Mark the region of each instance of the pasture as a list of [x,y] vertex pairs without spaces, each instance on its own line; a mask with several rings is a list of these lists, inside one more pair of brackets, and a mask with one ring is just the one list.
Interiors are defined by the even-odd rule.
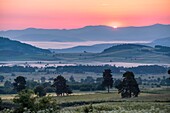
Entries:
[[[57,101],[57,105],[59,106],[59,110],[53,110],[54,113],[56,112],[65,113],[89,113],[87,112],[96,113],[147,113],[169,113],[170,109],[170,89],[164,88],[166,89],[152,89],[142,90],[142,93],[138,96],[140,97],[130,98],[126,98],[122,99],[118,93],[116,92],[118,91],[112,91],[111,93],[101,92],[78,92],[71,94],[73,95],[65,96],[57,96],[53,93],[49,95]],[[12,98],[10,98],[15,96],[13,95],[1,95],[1,98],[5,101],[12,102]],[[44,111],[40,111],[40,113],[44,113]]]

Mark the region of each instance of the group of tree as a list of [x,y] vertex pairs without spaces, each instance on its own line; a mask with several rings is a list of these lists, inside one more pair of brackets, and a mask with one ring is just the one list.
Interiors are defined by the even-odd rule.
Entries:
[[[123,76],[124,77],[123,81],[119,80],[120,81],[115,81],[117,82],[115,88],[117,88],[119,93],[121,93],[121,97],[124,98],[129,98],[133,96],[136,97],[138,96],[140,92],[137,81],[136,80],[134,77],[135,77],[133,73],[134,72],[130,72],[128,71],[124,73]],[[109,94],[109,89],[113,87],[113,79],[111,74],[111,70],[110,69],[106,69],[103,73],[103,79],[104,79],[102,84],[106,87],[107,87],[108,91]]]
[[12,66],[1,66],[0,68],[0,72],[8,73],[17,72],[35,72],[35,70],[39,68],[35,67],[27,66],[21,66],[16,65]]
[[[12,91],[11,92],[14,93],[16,91],[19,92],[24,89],[29,88],[34,90],[35,94],[39,95],[40,96],[45,96],[47,92],[53,92],[55,91],[58,96],[61,95],[73,93],[71,89],[75,90],[86,91],[103,90],[107,89],[108,93],[110,90],[111,87],[112,89],[114,83],[114,85],[118,90],[121,94],[123,98],[125,97],[138,96],[138,95],[140,91],[138,85],[138,84],[142,84],[142,79],[136,78],[135,80],[134,73],[132,72],[127,71],[127,72],[123,74],[124,79],[122,80],[123,81],[114,79],[114,82],[112,77],[112,73],[110,69],[106,69],[103,73],[103,77],[100,77],[96,79],[90,76],[88,76],[84,79],[81,80],[81,82],[77,82],[74,78],[75,77],[71,76],[69,81],[67,81],[64,77],[60,75],[55,78],[51,79],[53,80],[53,82],[52,86],[50,82],[46,82],[46,78],[45,77],[41,77],[41,82],[39,83],[35,81],[28,80],[27,82],[25,79],[25,77],[19,76],[14,79],[14,83],[13,84],[9,81],[7,81],[4,83],[4,87],[6,91],[10,92],[10,90],[13,89],[10,87],[14,86],[15,91]],[[161,85],[170,85],[170,79],[168,78],[169,79],[163,78],[165,79],[161,79],[157,82],[160,82]],[[0,88],[0,91],[3,95],[3,91],[2,88]],[[168,70],[168,74],[170,74],[170,70]]]
[[[130,67],[132,68],[126,67],[120,67],[108,65],[84,65],[68,66],[60,66],[54,67],[56,66],[42,68],[27,66],[20,66],[14,65],[16,66],[1,66],[0,68],[0,72],[6,73],[21,72],[46,72],[47,74],[50,73],[65,73],[63,72],[72,73],[84,73],[88,72],[101,73],[105,69],[109,69],[114,73],[121,73],[121,70],[127,71],[131,71],[137,74],[161,74],[166,73],[167,67],[155,65],[148,65],[144,66]],[[50,72],[51,68],[54,71]],[[156,70],[158,71],[155,71]]]
[[[52,86],[50,87],[55,87],[55,91],[58,97],[60,94],[61,96],[65,94],[67,94],[67,95],[72,93],[72,91],[66,83],[66,79],[62,76],[61,75],[57,76],[54,80],[54,82]],[[15,80],[14,78],[14,84],[13,82],[14,90],[16,90],[18,92],[23,91],[21,90],[26,89],[26,83],[27,85],[25,78],[22,76],[18,76],[18,78],[17,76]],[[45,96],[46,94],[45,85],[49,86],[47,85],[49,84],[45,84],[44,82],[44,84],[36,86],[34,89],[35,94],[39,95],[41,98],[41,96]]]
[[133,72],[130,72],[128,71],[124,73],[123,76],[124,77],[122,81],[117,81],[117,85],[116,83],[115,88],[119,89],[118,90],[118,93],[121,93],[121,97],[124,98],[129,98],[133,96],[134,97],[138,97],[138,96],[140,92],[140,90],[137,82],[135,78],[134,78],[135,76]]

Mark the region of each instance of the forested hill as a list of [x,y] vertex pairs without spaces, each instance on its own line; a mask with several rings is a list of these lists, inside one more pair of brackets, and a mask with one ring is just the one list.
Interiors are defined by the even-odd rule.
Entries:
[[148,46],[136,44],[121,44],[119,45],[113,46],[104,50],[103,53],[105,53],[112,52],[125,50],[136,49],[149,48],[147,49],[151,48],[153,48]]
[[22,43],[21,42],[8,39],[9,38],[0,37],[0,60],[7,59],[7,60],[10,59],[16,59],[16,57],[23,59],[27,57],[27,58],[30,57],[34,57],[36,55],[51,54],[51,52],[49,50],[38,48],[28,44]]

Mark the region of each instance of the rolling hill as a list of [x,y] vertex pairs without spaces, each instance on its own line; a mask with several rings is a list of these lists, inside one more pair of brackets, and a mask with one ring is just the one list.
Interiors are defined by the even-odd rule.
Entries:
[[[113,46],[111,47],[106,49],[102,52],[97,55],[95,59],[97,60],[101,60],[110,61],[108,60],[115,62],[115,61],[118,62],[141,62],[154,63],[152,62],[161,63],[170,63],[170,47],[162,46],[156,46],[154,47],[142,45],[136,44],[122,44],[120,45]],[[93,59],[94,61],[94,58]]]
[[18,40],[21,41],[48,41],[69,42],[74,41],[72,42],[85,41],[150,41],[161,38],[166,37],[170,37],[170,31],[169,33],[170,25],[154,24],[156,25],[137,27],[122,27],[115,29],[111,27],[107,26],[101,26],[103,25],[97,26],[87,26],[82,28],[76,29],[44,29],[30,28],[22,30],[16,30],[0,31],[0,36],[9,37],[12,39]]
[[166,37],[166,38],[157,39],[152,42],[151,45],[159,45],[166,46],[170,47],[170,37]]
[[18,41],[11,40],[7,38],[0,37],[0,60],[14,60],[19,59],[17,60],[31,59],[29,60],[39,59],[47,57],[47,55],[49,55],[52,53],[49,50],[38,48],[28,44],[22,43]]
[[109,44],[97,44],[90,46],[78,46],[70,48],[62,49],[50,49],[50,51],[57,53],[81,53],[85,52],[98,53],[102,52],[103,50],[112,46],[116,44],[112,44],[108,43]]

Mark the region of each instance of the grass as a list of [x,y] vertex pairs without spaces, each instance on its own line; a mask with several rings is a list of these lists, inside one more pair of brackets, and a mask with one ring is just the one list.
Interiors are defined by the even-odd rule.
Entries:
[[170,109],[168,103],[160,103],[144,102],[146,103],[140,102],[119,102],[115,103],[94,104],[78,107],[64,108],[66,109],[61,110],[61,112],[66,113],[66,112],[71,113],[82,113],[86,111],[91,111],[91,113],[168,113]]
[[[109,93],[103,92],[77,92],[72,95],[68,96],[56,96],[53,94],[51,94],[52,97],[57,100],[57,103],[60,108],[60,113],[85,113],[89,112],[94,113],[147,113],[168,113],[170,110],[170,90],[168,89],[152,89],[143,91],[142,92],[137,98],[128,98],[122,99],[118,93],[117,92],[113,92]],[[11,101],[13,100],[9,100],[15,95],[1,95],[4,101]],[[44,113],[44,111],[39,112],[42,113],[40,112]],[[54,113],[56,112],[57,113],[54,109]]]

